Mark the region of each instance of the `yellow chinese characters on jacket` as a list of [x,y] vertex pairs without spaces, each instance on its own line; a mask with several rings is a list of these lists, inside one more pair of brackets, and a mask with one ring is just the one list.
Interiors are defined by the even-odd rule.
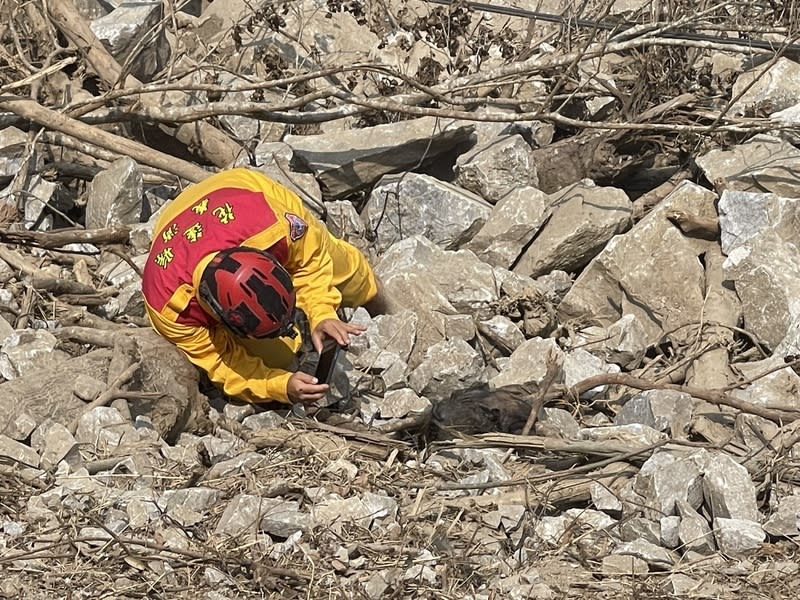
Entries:
[[[301,337],[258,340],[239,339],[200,306],[196,293],[203,270],[217,251],[242,246],[269,251],[290,273],[296,290],[298,307],[306,313],[312,330],[324,319],[337,318],[336,311],[342,300],[341,292],[335,287],[334,264],[330,250],[338,243],[291,191],[257,172],[244,169],[234,169],[214,175],[186,190],[167,206],[157,225],[143,277],[142,289],[151,323],[160,334],[180,348],[194,364],[206,371],[212,381],[221,385],[227,394],[255,402],[275,400],[287,402],[286,386],[291,373],[287,370],[302,342]],[[364,300],[374,294],[374,290],[367,290]]]

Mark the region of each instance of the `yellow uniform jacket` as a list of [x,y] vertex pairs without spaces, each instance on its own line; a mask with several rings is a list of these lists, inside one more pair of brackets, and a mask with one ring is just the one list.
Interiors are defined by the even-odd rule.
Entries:
[[377,293],[374,277],[363,255],[350,245],[333,237],[293,192],[258,172],[240,168],[218,173],[184,191],[166,207],[156,226],[149,256],[144,270],[142,288],[150,321],[157,332],[180,348],[194,364],[206,371],[210,379],[223,387],[225,393],[253,402],[274,401],[288,402],[286,389],[291,373],[286,370],[302,343],[301,337],[258,340],[238,338],[202,307],[196,293],[203,270],[217,251],[243,246],[269,251],[290,273],[296,290],[297,306],[305,312],[312,332],[323,319],[337,318],[336,310],[342,303],[344,291],[346,305],[355,306],[365,303]]

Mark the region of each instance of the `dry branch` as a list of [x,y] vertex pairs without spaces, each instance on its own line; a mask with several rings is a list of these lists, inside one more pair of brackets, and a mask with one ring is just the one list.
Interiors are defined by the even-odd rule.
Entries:
[[673,174],[667,181],[642,195],[633,202],[633,209],[632,218],[635,223],[642,219],[665,198],[679,185],[684,181],[690,178],[691,174],[689,170],[685,169],[680,169]]
[[209,172],[191,163],[150,148],[138,142],[121,137],[81,122],[49,109],[33,101],[5,96],[0,98],[0,110],[6,110],[46,128],[55,130],[72,136],[81,140],[130,157],[139,162],[173,174],[191,182],[198,182],[208,177]]
[[530,451],[610,457],[631,452],[638,454],[643,453],[653,448],[653,446],[632,447],[631,442],[610,440],[597,441],[587,440],[571,440],[529,435],[520,435],[499,433],[477,435],[473,438],[458,440],[452,444],[455,448],[511,448]]
[[[76,155],[76,162],[72,162],[57,161],[46,164],[45,168],[56,170],[61,177],[75,177],[89,181],[104,168],[96,161],[103,161],[110,164],[120,156],[113,151],[90,144],[68,135],[53,131],[42,131],[40,142],[73,150],[85,156]],[[140,165],[144,183],[159,185],[163,184],[170,185],[175,185],[175,176],[162,170],[145,165]],[[84,163],[77,162],[83,159]]]
[[674,210],[669,212],[667,218],[681,230],[684,234],[711,239],[715,239],[719,237],[720,233],[720,228],[719,219],[715,217],[703,217],[681,210]]
[[115,336],[118,332],[127,333],[134,333],[135,330],[124,329],[120,330],[107,330],[78,326],[64,326],[53,330],[53,335],[60,340],[68,340],[84,344],[102,347],[113,347],[115,344]]
[[70,424],[69,428],[70,432],[74,434],[82,416],[88,413],[98,407],[104,406],[113,400],[121,387],[130,381],[137,369],[141,366],[141,362],[136,362],[131,364],[121,373],[114,379],[108,389],[84,407],[79,416]]
[[561,372],[562,366],[562,362],[557,356],[555,352],[551,349],[548,353],[546,360],[546,372],[539,389],[532,403],[531,411],[521,433],[522,436],[528,436],[535,423],[539,412],[544,404],[546,398],[557,377]]
[[[638,471],[638,467],[619,461],[617,456],[605,461],[602,468],[599,463],[591,465],[593,473],[584,476],[585,470],[569,470],[511,482],[497,482],[493,484],[486,484],[486,489],[493,487],[521,487],[525,488],[500,493],[461,497],[447,501],[450,506],[465,507],[483,507],[508,504],[523,504],[530,508],[540,506],[560,506],[582,501],[588,501],[591,497],[591,488],[593,484],[600,482],[608,483],[620,477],[633,477]],[[444,491],[470,489],[469,484],[444,484],[436,488]]]
[[283,429],[262,430],[263,429],[246,436],[246,440],[258,449],[269,447],[298,449],[314,454],[320,454],[332,460],[354,453],[362,456],[379,460],[385,460],[389,454],[389,449],[375,444],[356,441],[349,441],[333,434],[320,432],[298,431],[290,431]]
[[602,374],[585,379],[569,389],[569,393],[577,398],[582,394],[598,386],[611,385],[619,385],[641,390],[672,390],[686,393],[694,397],[717,405],[728,406],[749,414],[757,415],[780,424],[791,422],[800,418],[800,411],[794,411],[771,409],[734,398],[724,390],[707,390],[694,387],[667,383],[656,383],[625,374]]
[[[126,87],[140,86],[141,82],[129,75],[124,82],[120,82],[123,72],[122,68],[106,49],[75,8],[71,0],[60,0],[56,2],[49,2],[47,6],[51,18],[60,31],[80,50],[85,53],[87,61],[109,88],[113,88],[121,83]],[[223,168],[229,166],[241,152],[241,148],[225,134],[208,123],[199,122],[178,127],[175,133],[175,137],[190,148],[198,150],[217,167]],[[160,105],[163,101],[160,95],[140,95],[139,101],[145,105]]]
[[129,228],[119,227],[121,228],[91,229],[63,229],[55,231],[43,232],[28,230],[16,230],[0,229],[0,242],[24,245],[30,245],[47,249],[53,249],[74,243],[85,243],[97,245],[126,243],[129,239]]
[[28,259],[12,249],[0,245],[0,259],[12,267],[12,269],[30,276],[38,275],[42,276],[46,276],[37,266],[31,263]]
[[97,290],[91,286],[76,281],[65,279],[61,279],[40,274],[33,274],[31,282],[35,290],[49,292],[57,295],[61,294],[78,295],[87,295],[96,294]]

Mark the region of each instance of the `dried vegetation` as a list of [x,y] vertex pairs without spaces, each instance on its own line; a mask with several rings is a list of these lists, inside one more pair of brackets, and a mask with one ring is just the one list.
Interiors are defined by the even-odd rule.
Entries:
[[[141,314],[106,308],[121,290],[102,266],[119,259],[140,272],[128,227],[89,227],[86,205],[88,183],[121,155],[136,160],[154,210],[180,188],[236,161],[254,162],[259,141],[388,123],[424,116],[480,121],[536,121],[552,125],[553,142],[537,148],[542,190],[552,192],[585,178],[624,189],[634,201],[635,221],[644,218],[676,176],[708,185],[692,159],[710,148],[732,146],[757,133],[794,127],[771,119],[768,110],[739,117],[732,111],[735,70],[719,67],[710,56],[775,63],[782,55],[797,58],[800,8],[795,2],[650,2],[623,11],[612,2],[541,3],[540,10],[560,15],[556,22],[510,14],[494,15],[463,2],[445,6],[420,2],[333,0],[313,5],[328,17],[347,12],[359,31],[374,36],[384,61],[343,60],[336,40],[305,35],[310,2],[257,3],[217,31],[214,20],[191,17],[177,0],[165,0],[159,17],[116,59],[104,48],[72,1],[0,0],[0,121],[25,135],[0,147],[12,169],[4,171],[0,210],[2,314],[16,330],[60,329],[58,350],[72,356],[125,345],[122,328],[148,325]],[[625,520],[604,527],[583,519],[597,481],[616,493],[664,441],[646,445],[618,440],[576,440],[499,433],[451,441],[431,439],[417,428],[384,435],[347,421],[291,418],[263,431],[244,429],[235,418],[211,412],[215,422],[196,426],[234,447],[209,456],[209,446],[188,435],[165,451],[157,434],[122,449],[82,443],[76,463],[40,470],[3,453],[0,480],[0,596],[32,598],[323,598],[540,598],[793,597],[797,596],[796,538],[773,538],[742,561],[692,557],[641,575],[610,574],[602,569]],[[730,428],[708,420],[679,446],[726,452],[747,464],[762,512],[769,512],[774,492],[799,486],[794,407],[766,407],[734,399],[729,393],[757,377],[741,378],[728,388],[702,389],[685,385],[685,370],[710,349],[725,347],[725,366],[759,358],[770,350],[755,334],[731,325],[720,339],[705,336],[712,324],[701,320],[653,345],[630,373],[595,377],[568,387],[545,377],[511,424],[491,420],[502,430],[531,433],[543,403],[587,420],[614,413],[633,388],[677,391],[763,420]],[[556,322],[556,307],[540,296],[504,296],[493,309],[517,322],[530,339],[537,330],[568,340],[590,323],[578,319]],[[226,538],[217,532],[233,500],[243,496],[288,503],[270,532]],[[124,388],[143,361],[134,351],[117,368],[99,405],[126,397]],[[291,516],[318,510],[321,491],[362,504],[324,504],[328,513],[293,529]],[[426,50],[413,74],[386,59],[394,47],[401,54],[422,41]],[[201,505],[164,496],[200,488],[214,491],[214,500]],[[33,183],[55,184],[45,207],[34,208]],[[542,533],[542,523],[559,516],[568,523],[556,540]],[[678,213],[672,217],[697,231],[718,226]],[[579,400],[586,390],[609,385],[605,396]],[[138,399],[160,399],[163,390],[143,388]],[[363,191],[346,198],[363,205]]]

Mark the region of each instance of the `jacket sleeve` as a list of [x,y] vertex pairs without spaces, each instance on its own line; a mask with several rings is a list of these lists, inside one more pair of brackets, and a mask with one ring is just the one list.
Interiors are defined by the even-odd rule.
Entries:
[[260,359],[251,355],[233,339],[230,333],[223,327],[218,327],[211,331],[204,327],[196,327],[181,325],[168,320],[148,306],[148,314],[153,327],[164,337],[183,351],[191,362],[205,371],[213,382],[221,385],[226,394],[254,403],[274,401],[288,403],[287,386],[291,373],[280,369],[267,368]]
[[327,319],[339,319],[336,311],[342,302],[341,293],[333,284],[334,267],[330,252],[330,234],[327,229],[302,203],[294,193],[277,183],[269,195],[288,212],[302,219],[308,225],[305,233],[297,241],[288,240],[288,259],[286,267],[292,277],[296,292],[298,306],[303,309],[308,318],[311,331],[314,331],[320,322]]

